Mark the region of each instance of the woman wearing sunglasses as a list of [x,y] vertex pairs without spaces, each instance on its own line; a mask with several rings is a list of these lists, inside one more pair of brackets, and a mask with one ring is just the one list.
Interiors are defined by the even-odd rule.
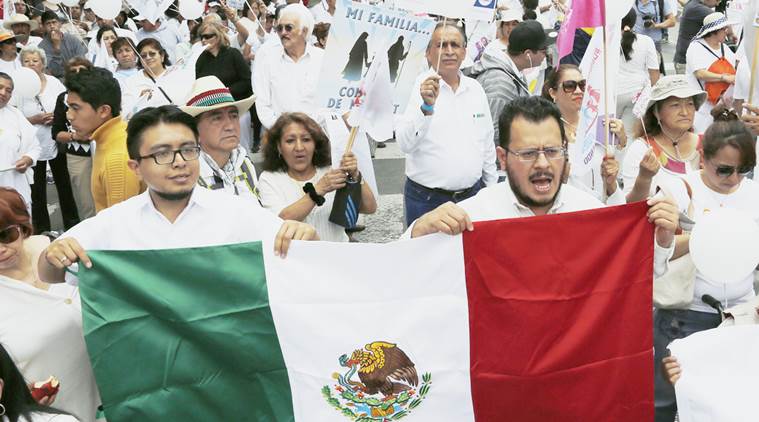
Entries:
[[[622,167],[622,176],[627,202],[641,201],[656,193],[657,188],[662,187],[674,194],[682,190],[681,177],[700,168],[699,138],[692,130],[696,111],[705,100],[707,94],[699,89],[693,87],[683,75],[664,76],[655,84],[643,118],[636,131],[637,138],[629,145]],[[680,200],[681,211],[685,209]]]
[[140,70],[134,75],[128,78],[122,86],[122,114],[129,118],[140,110],[149,107],[156,107],[172,103],[163,87],[169,83],[164,82],[170,78],[169,71],[171,63],[164,48],[158,40],[153,38],[145,38],[137,44],[136,50],[139,56],[137,66]]
[[[759,184],[746,177],[756,164],[755,138],[735,113],[716,108],[712,113],[715,121],[706,131],[703,138],[703,168],[688,174],[685,179],[692,192],[691,204],[693,218],[697,224],[700,217],[718,208],[732,208],[747,213],[759,222]],[[654,339],[655,353],[657,420],[660,414],[667,413],[674,417],[675,399],[672,387],[665,379],[661,363],[665,356],[667,345],[674,340],[701,331],[717,327],[722,322],[718,312],[701,300],[703,295],[710,295],[719,301],[725,309],[749,303],[754,299],[754,274],[747,275],[745,279],[735,285],[708,280],[696,269],[693,298],[687,309],[656,309],[654,313]],[[676,245],[673,260],[689,252],[690,233],[685,233],[676,237]],[[669,359],[665,362],[671,364],[673,360]]]
[[[547,99],[553,101],[558,107],[561,113],[569,143],[569,148],[568,156],[571,161],[575,154],[575,138],[580,118],[580,111],[587,83],[577,66],[570,64],[563,64],[548,77],[543,87],[542,96]],[[596,143],[594,152],[589,171],[581,176],[570,167],[568,183],[593,195],[600,200],[610,205],[616,205],[625,203],[624,197],[617,183],[617,177],[619,170],[619,164],[614,157],[608,157],[602,144]],[[619,145],[623,148],[627,141],[622,121],[613,118],[610,123],[611,132],[619,139]]]
[[31,382],[46,380],[51,375],[56,377],[60,383],[59,391],[43,398],[39,403],[47,405],[54,403],[56,407],[75,416],[82,421],[94,421],[97,408],[100,402],[82,334],[81,313],[77,288],[63,284],[50,285],[41,281],[37,273],[37,260],[50,241],[46,236],[32,236],[33,229],[28,211],[20,194],[12,189],[0,187],[0,341],[17,363],[25,379]]

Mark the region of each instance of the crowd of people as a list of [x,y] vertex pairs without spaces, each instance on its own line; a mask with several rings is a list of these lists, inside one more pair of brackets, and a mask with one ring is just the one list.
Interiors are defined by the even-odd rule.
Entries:
[[[0,421],[97,420],[100,401],[82,335],[76,276],[66,272],[73,265],[91,266],[87,250],[135,250],[207,246],[260,240],[284,258],[292,240],[351,241],[349,226],[331,218],[341,189],[355,188],[358,214],[374,214],[378,208],[376,193],[361,175],[359,157],[347,148],[335,163],[325,121],[331,117],[317,106],[316,94],[337,1],[250,0],[238,11],[223,1],[208,1],[202,18],[184,19],[175,1],[160,17],[125,6],[113,20],[98,16],[88,0],[69,6],[52,1],[14,0],[0,32]],[[637,0],[619,24],[622,31],[616,89],[616,109],[603,120],[613,143],[596,142],[590,162],[574,162],[582,145],[576,141],[588,79],[579,66],[593,31],[577,29],[573,53],[557,58],[556,32],[571,9],[571,0],[500,0],[484,44],[469,45],[470,21],[439,18],[426,50],[427,69],[418,75],[404,112],[394,117],[394,138],[405,157],[404,216],[407,238],[473,230],[475,221],[556,214],[648,200],[648,220],[655,224],[654,277],[660,280],[683,268],[673,264],[689,254],[689,233],[679,226],[681,215],[696,221],[711,209],[729,207],[748,213],[759,223],[759,187],[754,183],[759,107],[748,103],[751,71],[737,22],[727,20],[728,3],[715,0]],[[757,302],[753,274],[727,288],[695,270],[693,296],[684,306],[654,309],[656,422],[673,422],[677,411],[673,386],[681,373],[675,357],[667,356],[667,346],[672,340],[721,325],[721,314],[701,299],[707,293],[728,309]],[[54,373],[62,385],[61,391],[35,400],[28,389]],[[51,224],[47,182],[54,181],[64,227]],[[669,63],[661,53],[679,22],[674,63]],[[28,83],[23,70],[28,68],[40,82],[35,95],[23,95]],[[64,347],[50,347],[52,340],[65,337]],[[263,161],[257,168],[251,157],[260,151]]]

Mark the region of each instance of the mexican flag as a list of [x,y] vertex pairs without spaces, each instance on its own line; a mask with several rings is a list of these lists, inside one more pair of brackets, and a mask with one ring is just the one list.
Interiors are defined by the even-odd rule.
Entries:
[[653,419],[652,293],[653,228],[646,218],[646,204],[641,204],[541,217],[475,223],[475,230],[456,237],[438,235],[387,244],[296,242],[284,260],[255,243],[179,250],[90,252],[94,268],[79,272],[85,337],[109,422],[140,420],[358,421],[554,421],[563,420],[635,422]]

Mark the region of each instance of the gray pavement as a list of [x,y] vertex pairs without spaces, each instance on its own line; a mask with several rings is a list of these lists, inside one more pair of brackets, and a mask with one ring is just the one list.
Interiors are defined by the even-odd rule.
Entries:
[[[403,215],[403,201],[402,196],[404,180],[405,158],[395,142],[388,142],[386,148],[376,149],[374,162],[375,172],[380,196],[378,200],[378,211],[374,215],[361,217],[360,223],[367,227],[365,231],[356,235],[355,240],[362,242],[378,242],[383,243],[397,239],[404,232]],[[54,230],[62,230],[62,222],[57,197],[54,185],[48,185],[48,208],[51,214],[51,223]],[[662,49],[667,74],[674,74],[674,68],[672,63],[677,37],[677,27],[670,29],[670,41]],[[255,165],[262,161],[261,153],[251,155]]]

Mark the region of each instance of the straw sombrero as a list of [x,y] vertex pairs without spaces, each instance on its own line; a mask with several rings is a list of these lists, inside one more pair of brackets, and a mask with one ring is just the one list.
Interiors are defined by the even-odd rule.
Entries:
[[248,111],[255,101],[255,96],[253,95],[243,100],[235,101],[229,89],[215,76],[206,76],[196,80],[193,85],[192,91],[185,106],[178,107],[183,111],[195,117],[202,113],[231,106],[235,106],[241,115]]
[[20,14],[16,14],[11,17],[7,19],[3,22],[3,28],[10,30],[13,25],[20,24],[25,24],[30,26],[30,30],[36,30],[39,26],[37,22],[29,19],[26,15]]

